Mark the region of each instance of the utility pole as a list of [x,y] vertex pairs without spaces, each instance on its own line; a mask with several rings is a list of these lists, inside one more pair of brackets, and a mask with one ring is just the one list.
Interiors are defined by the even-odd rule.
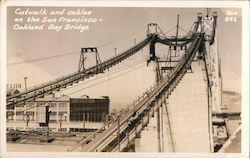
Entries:
[[[156,113],[157,111],[157,133],[158,147],[158,152],[161,152],[161,141],[160,128],[161,128],[160,125],[160,107],[158,107]],[[157,104],[156,106],[158,106]]]
[[62,126],[62,114],[60,114],[60,129]]
[[60,121],[59,119],[60,123],[60,129],[62,127],[63,115],[65,119],[66,122],[67,120],[67,114],[65,112],[64,114],[60,114]]
[[118,152],[120,152],[120,113],[117,117],[118,125],[118,133],[117,131],[118,140],[117,138],[118,144]]
[[136,39],[135,37],[134,41],[135,45],[137,44]]
[[88,112],[87,114],[87,122],[90,122],[89,116],[90,117]]
[[[162,107],[162,99],[160,98],[159,102],[156,103],[156,104],[160,103],[158,104],[160,104],[159,108],[158,105],[156,105],[157,107],[156,113],[157,115],[157,132],[158,148],[158,152],[162,152],[162,143],[163,145],[162,141],[163,141],[161,138],[161,118],[160,114],[161,116],[160,110],[163,110],[161,109]],[[160,66],[158,60],[157,56],[155,61],[156,63],[156,83],[157,83],[161,80],[162,76],[161,69],[160,71]]]
[[24,77],[25,89],[26,92],[27,90],[27,81],[28,77]]
[[30,120],[29,114],[26,113],[26,126],[27,128]]
[[83,113],[83,133],[85,129],[85,113]]
[[163,127],[163,115],[164,117],[163,112],[163,99],[165,96],[164,94],[160,99],[161,104],[160,111],[160,122],[161,132],[160,130],[161,134],[161,152],[164,152],[164,142]]
[[117,48],[114,48],[115,54],[116,57],[117,55]]

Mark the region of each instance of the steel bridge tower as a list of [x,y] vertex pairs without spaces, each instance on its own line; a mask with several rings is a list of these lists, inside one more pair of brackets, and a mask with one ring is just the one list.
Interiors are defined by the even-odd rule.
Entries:
[[224,142],[220,142],[217,136],[214,134],[218,127],[223,127],[224,129],[224,139],[227,139],[228,137],[225,119],[217,118],[216,115],[219,114],[223,113],[226,108],[222,106],[222,82],[221,65],[221,61],[218,47],[217,30],[217,13],[213,11],[212,16],[206,15],[206,16],[202,18],[202,25],[203,23],[202,30],[204,31],[205,35],[205,61],[207,69],[208,89],[208,101],[209,111],[210,129],[211,152],[216,152],[217,150],[217,146]]
[[203,27],[205,35],[205,42],[207,61],[208,70],[210,83],[209,87],[211,90],[210,98],[212,111],[214,113],[221,113],[223,108],[222,105],[222,83],[221,66],[221,62],[218,48],[217,31],[217,13],[215,12],[214,11],[211,17],[207,15],[208,16],[203,17],[202,22],[203,20]]

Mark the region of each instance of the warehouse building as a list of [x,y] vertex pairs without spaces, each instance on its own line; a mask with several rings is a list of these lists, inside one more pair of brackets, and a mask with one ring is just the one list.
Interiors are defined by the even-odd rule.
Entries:
[[38,99],[33,102],[29,102],[25,105],[17,105],[12,109],[7,109],[6,117],[7,121],[7,130],[16,129],[20,130],[35,129],[40,129],[46,126],[46,106],[50,109],[48,122],[50,130],[54,132],[74,132],[91,131],[95,130],[99,128],[108,120],[109,110],[109,97],[93,98],[89,98],[88,96],[84,96],[80,98],[71,98],[65,95],[61,97],[57,98],[53,96]]

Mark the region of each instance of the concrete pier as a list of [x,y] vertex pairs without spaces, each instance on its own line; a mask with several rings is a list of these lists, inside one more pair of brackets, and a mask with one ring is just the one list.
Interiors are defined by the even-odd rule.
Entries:
[[[167,100],[167,104],[169,120],[171,122],[168,122],[167,117],[166,106],[163,106],[163,132],[164,148],[164,152],[210,152],[209,127],[208,109],[207,86],[206,76],[204,68],[204,63],[201,61],[196,61],[192,63],[192,71],[194,72],[188,71],[184,76]],[[152,117],[148,126],[142,131],[141,135],[140,146],[136,147],[138,151],[145,152],[157,152],[157,137],[156,124],[156,117]],[[173,144],[170,138],[170,134],[172,134]],[[172,133],[169,133],[169,127],[171,127]],[[170,123],[170,126],[167,124]]]

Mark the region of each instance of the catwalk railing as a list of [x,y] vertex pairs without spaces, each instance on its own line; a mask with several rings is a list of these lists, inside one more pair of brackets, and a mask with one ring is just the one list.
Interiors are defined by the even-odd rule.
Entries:
[[183,56],[178,64],[165,76],[160,80],[158,84],[152,87],[151,90],[143,94],[143,96],[139,97],[127,111],[109,127],[87,144],[83,146],[82,151],[88,152],[109,151],[122,151],[135,137],[149,121],[149,116],[153,114],[154,109],[158,106],[158,102],[161,98],[161,96],[166,94],[166,92],[168,96],[175,87],[178,83],[182,77],[190,67],[191,63],[194,59],[195,55],[199,48],[202,40],[203,35],[199,33],[195,35],[195,38],[184,55]]
[[189,43],[194,40],[194,36],[197,32],[201,22],[201,17],[198,17],[198,19],[194,24],[188,33],[187,36],[178,38],[179,37],[173,38],[163,38],[157,35],[157,33],[148,33],[146,38],[136,45],[124,52],[101,63],[82,71],[73,73],[42,84],[32,87],[27,90],[20,93],[9,96],[7,96],[7,107],[14,106],[20,104],[24,104],[29,101],[35,101],[35,99],[44,97],[46,94],[50,94],[55,91],[58,91],[63,88],[67,88],[67,87],[92,76],[96,74],[101,73],[107,69],[120,62],[124,60],[137,52],[153,41],[159,42],[168,45],[173,45],[175,41],[177,45],[184,45]]
[[61,78],[58,78],[52,81],[45,83],[42,84],[29,89],[26,91],[7,97],[7,106],[12,106],[19,104],[25,104],[25,102],[31,101],[35,101],[35,99],[44,97],[46,93],[47,94],[50,94],[55,91],[59,91],[61,89],[78,82],[96,74],[101,73],[105,70],[122,61],[134,54],[140,50],[153,40],[155,38],[155,34],[151,34],[145,39],[133,47],[122,53],[97,65],[91,67],[87,69],[80,72],[76,72],[72,74],[70,74]]

